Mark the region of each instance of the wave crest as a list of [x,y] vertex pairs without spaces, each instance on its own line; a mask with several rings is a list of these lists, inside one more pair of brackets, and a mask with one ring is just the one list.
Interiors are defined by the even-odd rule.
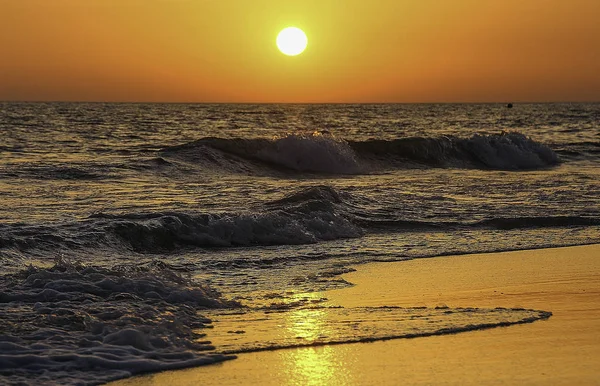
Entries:
[[434,167],[456,167],[490,169],[507,170],[522,170],[544,168],[558,164],[560,160],[554,151],[544,144],[539,143],[520,133],[512,132],[504,132],[500,134],[488,135],[476,134],[469,138],[463,138],[447,136],[432,138],[417,137],[413,138],[403,138],[389,141],[383,140],[374,140],[351,143],[352,148],[364,158],[377,160],[384,168],[389,165],[395,167],[408,167],[412,164],[422,164]]
[[149,214],[147,219],[130,220],[125,217],[118,218],[108,226],[121,240],[137,251],[155,251],[175,249],[179,246],[214,247],[265,245],[284,245],[305,244],[334,239],[360,236],[362,232],[359,228],[343,217],[332,212],[312,210],[305,214],[276,211],[260,213],[209,215],[190,215],[181,213],[165,214]]
[[314,134],[312,135],[289,135],[272,141],[270,145],[260,150],[256,155],[260,159],[298,171],[305,172],[319,172],[335,174],[357,174],[361,172],[361,168],[355,153],[345,141],[329,136]]
[[238,173],[260,174],[265,172],[265,166],[273,171],[303,172],[333,174],[359,174],[381,170],[400,169],[425,166],[443,168],[450,167],[507,170],[527,170],[551,167],[560,163],[560,159],[551,148],[517,132],[502,132],[501,134],[487,135],[476,134],[468,138],[447,136],[435,137],[416,137],[385,140],[346,141],[327,135],[314,134],[310,135],[299,135],[293,134],[273,139],[258,138],[254,139],[240,139],[206,138],[190,143],[163,149],[163,155],[174,157],[178,157],[202,167],[216,167]]
[[555,152],[550,148],[527,137],[523,134],[512,132],[499,135],[476,135],[469,139],[463,141],[462,145],[470,152],[477,161],[489,168],[507,170],[534,169],[548,167],[559,163],[559,159]]
[[[198,164],[212,163],[233,171],[252,171],[253,167],[266,164],[274,168],[303,172],[334,174],[359,174],[362,170],[356,155],[346,141],[332,137],[318,134],[306,135],[291,134],[286,136],[272,139],[259,138],[255,139],[240,139],[206,138],[190,143],[163,149],[163,153],[170,156],[177,156]],[[215,150],[222,153],[215,155]],[[258,161],[259,165],[253,164]]]
[[223,213],[156,212],[149,213],[95,214],[82,221],[60,224],[34,225],[22,224],[0,224],[0,258],[20,256],[22,252],[31,250],[44,251],[69,250],[104,247],[131,250],[143,253],[160,253],[185,248],[223,248],[245,246],[292,245],[309,244],[331,240],[362,237],[365,233],[396,231],[417,231],[424,230],[445,232],[460,229],[514,229],[600,226],[600,219],[593,216],[525,216],[504,218],[494,217],[477,220],[443,220],[432,218],[416,218],[408,212],[384,207],[359,195],[325,185],[316,185],[293,191],[281,198],[266,203],[260,207],[243,212]]
[[151,251],[170,250],[180,246],[213,247],[248,246],[257,245],[286,245],[307,244],[330,240],[359,237],[364,233],[362,228],[352,221],[352,217],[342,199],[343,194],[328,186],[318,186],[305,189],[268,204],[264,210],[242,213],[189,214],[185,213],[161,213],[118,215],[97,214],[92,217],[108,220],[105,226],[109,234],[114,234],[123,242],[137,251]]

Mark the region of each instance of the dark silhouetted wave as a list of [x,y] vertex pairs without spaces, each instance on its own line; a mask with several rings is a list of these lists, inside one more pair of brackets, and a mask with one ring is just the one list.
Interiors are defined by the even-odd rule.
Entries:
[[166,157],[177,157],[185,161],[209,168],[216,167],[227,169],[233,172],[257,173],[261,167],[298,172],[334,174],[361,174],[396,168],[432,167],[441,168],[470,168],[504,170],[528,170],[552,167],[560,163],[558,155],[547,146],[518,133],[503,133],[498,135],[475,135],[469,138],[446,136],[434,138],[419,137],[388,140],[346,141],[325,135],[291,135],[274,139],[239,139],[206,138],[186,144],[163,149],[162,154]]
[[457,167],[504,170],[524,170],[545,168],[557,165],[560,161],[555,152],[546,145],[536,142],[522,134],[513,132],[496,135],[475,135],[469,138],[463,138],[448,136],[433,138],[423,138],[419,137],[398,139],[389,141],[383,140],[373,140],[362,142],[352,142],[351,145],[354,150],[363,157],[373,158],[381,160],[388,158],[407,161],[434,167]]
[[5,224],[0,226],[0,249],[14,249],[22,251],[32,249],[53,251],[67,249],[94,248],[98,247],[123,248],[143,253],[160,253],[186,248],[223,248],[245,246],[291,245],[316,243],[323,241],[359,237],[370,232],[448,231],[460,229],[496,229],[500,230],[581,226],[600,226],[600,218],[580,216],[556,216],[491,218],[472,221],[447,221],[407,218],[400,213],[371,206],[360,197],[325,185],[318,185],[297,191],[252,210],[236,213],[195,213],[173,212],[110,214],[98,213],[82,221],[60,224],[33,225],[23,224]]

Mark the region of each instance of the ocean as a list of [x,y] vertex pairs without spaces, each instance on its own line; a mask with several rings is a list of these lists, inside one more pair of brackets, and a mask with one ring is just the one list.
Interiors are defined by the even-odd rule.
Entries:
[[[492,324],[519,323],[549,317],[549,313],[518,309],[491,310],[436,308],[347,310],[327,304],[327,290],[352,286],[339,276],[372,261],[398,261],[439,256],[600,243],[600,104],[488,104],[206,104],[0,103],[0,324],[0,384],[99,384],[141,373],[203,365],[230,359],[238,352],[298,346],[460,332]],[[349,329],[349,323],[336,323],[329,336],[295,337],[277,335],[278,320],[299,311],[326,313],[334,320],[369,320],[368,328]],[[436,320],[427,326],[391,330],[375,322],[383,315],[385,320]],[[220,322],[232,329],[216,329]]]

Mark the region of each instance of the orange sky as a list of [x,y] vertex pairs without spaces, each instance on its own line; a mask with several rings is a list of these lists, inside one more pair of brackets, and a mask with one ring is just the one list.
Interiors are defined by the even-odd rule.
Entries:
[[[0,0],[0,100],[136,101],[185,102],[441,102],[600,101],[600,0],[592,0],[156,0]],[[277,50],[275,40],[278,31],[291,25],[304,29],[309,39],[309,48],[299,57],[286,57]]]

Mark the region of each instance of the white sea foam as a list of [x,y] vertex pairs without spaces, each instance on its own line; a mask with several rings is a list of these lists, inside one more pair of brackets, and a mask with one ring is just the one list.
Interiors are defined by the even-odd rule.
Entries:
[[548,147],[543,144],[534,141],[521,133],[512,132],[499,135],[475,135],[464,142],[470,151],[476,159],[488,167],[496,169],[508,170],[533,169],[548,167],[559,163],[558,156]]
[[61,261],[49,269],[30,268],[15,275],[0,277],[0,374],[3,382],[10,384],[98,384],[144,372],[181,368],[212,363],[231,358],[212,352],[213,348],[208,342],[197,341],[204,336],[196,330],[207,326],[211,322],[197,313],[199,309],[232,306],[236,304],[219,299],[218,294],[204,286],[195,284],[164,268],[154,269],[127,268],[107,269],[88,267]]

